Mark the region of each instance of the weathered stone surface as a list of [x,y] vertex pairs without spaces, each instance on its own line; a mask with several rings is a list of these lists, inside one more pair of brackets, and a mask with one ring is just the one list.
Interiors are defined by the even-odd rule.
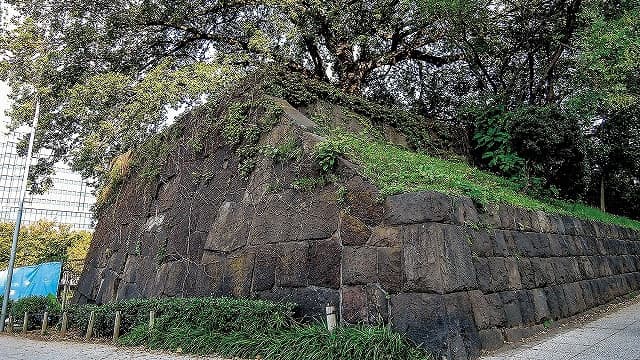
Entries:
[[375,248],[365,247],[343,247],[342,272],[343,284],[352,285],[359,285],[377,282],[377,252]]
[[469,292],[470,299],[472,306],[475,323],[478,329],[486,329],[492,327],[503,327],[505,320],[505,316],[502,308],[503,304],[500,296],[498,293],[488,294],[484,294],[480,291],[477,290]]
[[396,330],[405,334],[418,343],[422,343],[424,347],[433,353],[435,357],[440,358],[441,354],[448,354],[447,340],[448,338],[448,328],[445,304],[443,296],[435,294],[409,293],[403,293],[391,296],[391,311],[393,324]]
[[444,226],[439,224],[423,224],[419,225],[410,225],[403,228],[403,254],[404,282],[403,289],[407,291],[420,292],[438,292],[442,293],[444,290],[442,276],[441,265],[444,243]]
[[457,224],[461,225],[476,224],[480,222],[480,219],[476,208],[471,199],[466,197],[459,197],[453,199],[453,219]]
[[480,340],[473,316],[473,311],[468,292],[456,292],[458,293],[446,294],[444,297],[445,307],[447,315],[448,341],[447,339],[448,350],[447,358],[456,359],[461,359],[478,358],[480,351]]
[[367,240],[367,245],[371,246],[380,247],[397,247],[401,246],[402,240],[402,230],[401,226],[377,226],[372,229],[371,235],[368,241]]
[[276,285],[282,287],[303,287],[308,285],[307,279],[309,268],[309,261],[308,257],[309,251],[309,243],[305,242],[293,242],[293,243],[278,244],[278,261],[276,269]]
[[293,302],[297,304],[296,315],[302,317],[312,317],[321,318],[326,316],[325,308],[327,304],[332,304],[336,306],[340,303],[340,295],[338,290],[318,287],[292,288],[279,288],[277,287],[269,291],[256,292],[258,298],[277,301],[282,301]]
[[378,248],[377,253],[378,264],[377,273],[378,281],[384,290],[391,293],[396,293],[401,291],[403,282],[402,273],[402,252],[400,248]]
[[443,290],[446,292],[452,292],[477,288],[477,283],[475,271],[471,258],[471,250],[468,241],[467,234],[462,227],[450,225],[444,227],[444,247],[442,257],[441,272],[442,270]]
[[350,286],[342,288],[342,321],[349,323],[365,323],[374,324],[383,323],[389,319],[387,294],[377,286],[362,285],[364,286]]
[[479,336],[480,340],[482,349],[489,351],[495,350],[501,347],[504,343],[504,338],[502,333],[499,329],[495,328],[489,328],[491,329],[479,330]]
[[218,210],[218,214],[208,234],[205,249],[207,250],[225,252],[231,252],[240,248],[247,244],[248,233],[250,221],[246,221],[252,218],[253,214],[252,207],[248,204],[241,204],[230,202],[225,202]]
[[357,246],[365,244],[371,235],[371,231],[367,225],[359,219],[346,213],[342,213],[340,219],[340,224],[339,226],[340,236],[343,245],[350,246]]
[[308,280],[310,285],[338,289],[341,283],[340,278],[341,265],[342,261],[342,249],[337,238],[332,238],[327,240],[319,240],[310,243],[308,258]]
[[453,211],[451,198],[443,194],[429,191],[424,192],[408,193],[390,196],[386,200],[384,206],[385,210],[385,222],[392,225],[401,224],[411,224],[429,222],[451,222]]

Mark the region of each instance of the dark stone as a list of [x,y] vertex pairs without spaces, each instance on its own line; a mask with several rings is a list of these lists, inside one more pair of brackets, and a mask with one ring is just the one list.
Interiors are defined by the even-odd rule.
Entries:
[[255,256],[252,252],[236,255],[228,258],[223,283],[230,288],[225,289],[224,293],[237,297],[249,297],[251,294],[251,290],[253,270]]
[[309,285],[313,285],[318,286],[337,289],[340,287],[340,272],[342,257],[342,249],[337,239],[334,238],[326,240],[321,240],[310,242],[308,258],[308,277]]
[[351,286],[342,288],[342,321],[349,323],[359,323],[378,324],[388,321],[388,303],[386,293],[376,286],[364,285],[366,286]]
[[517,296],[517,292],[513,291],[508,291],[499,293],[503,304],[506,325],[509,327],[519,326],[523,321],[519,301]]
[[479,357],[480,349],[480,340],[476,326],[473,317],[472,305],[467,292],[460,292],[445,295],[444,299],[447,316],[448,340],[447,339],[448,351],[448,358],[455,359],[466,359]]
[[375,248],[365,247],[344,247],[343,250],[342,274],[343,284],[350,285],[359,285],[377,282],[377,252]]
[[371,236],[367,242],[367,245],[377,247],[397,247],[401,246],[402,235],[402,231],[401,227],[397,226],[379,226],[373,228],[371,232]]
[[391,296],[391,305],[392,323],[395,330],[406,335],[416,343],[421,344],[437,358],[448,353],[447,343],[448,337],[448,326],[446,310],[443,296],[436,294],[410,293],[403,293]]
[[230,202],[225,202],[218,210],[218,214],[209,232],[206,243],[205,248],[207,250],[225,252],[231,252],[240,248],[246,245],[247,241],[250,221],[246,219],[251,219],[253,215],[251,206],[247,204],[241,204]]
[[350,214],[359,219],[369,226],[374,226],[379,224],[382,220],[384,209],[379,200],[380,194],[377,188],[360,176],[354,176],[349,179],[345,185],[347,189],[344,206],[349,208]]
[[495,230],[493,237],[493,256],[500,256],[504,257],[509,256],[513,253],[509,250],[508,243],[514,243],[512,238],[512,234],[508,231],[500,230]]
[[256,251],[256,255],[253,279],[253,291],[262,291],[272,289],[275,285],[275,281],[276,267],[278,263],[278,256],[274,247],[269,246],[265,246]]
[[466,228],[467,237],[471,246],[472,254],[476,256],[484,257],[493,256],[493,245],[492,240],[489,234],[486,230],[478,230]]
[[464,228],[458,226],[448,225],[444,229],[444,251],[441,259],[442,263],[441,265],[443,285],[445,292],[452,292],[477,288],[477,284],[475,270],[471,258],[471,252]]
[[518,269],[520,276],[522,287],[526,289],[531,289],[536,287],[536,278],[532,267],[531,262],[528,258],[517,258],[517,263]]
[[534,233],[521,232],[517,233],[514,233],[514,239],[516,243],[519,256],[534,257],[545,255],[540,252],[536,245],[540,240],[541,235]]
[[478,329],[486,329],[492,327],[502,327],[505,322],[504,312],[502,308],[502,299],[498,293],[484,294],[480,291],[475,290],[469,292],[470,301],[471,301],[474,318]]
[[516,296],[520,305],[520,311],[523,325],[528,325],[532,324],[536,322],[536,318],[535,309],[532,297],[530,292],[526,290],[521,290],[516,292]]
[[384,217],[385,223],[393,225],[402,224],[411,224],[429,222],[451,222],[453,211],[451,198],[441,193],[428,191],[423,192],[407,193],[395,195],[387,197],[384,206]]
[[408,291],[423,292],[437,292],[441,293],[444,292],[441,267],[444,242],[444,226],[439,224],[421,224],[419,225],[410,225],[403,228],[403,257],[404,279],[404,289]]
[[278,245],[278,261],[276,271],[276,285],[280,287],[302,287],[307,286],[308,282],[309,260],[309,243],[305,242],[293,242]]
[[332,304],[337,307],[340,302],[340,295],[338,290],[316,287],[294,288],[279,288],[277,287],[269,291],[263,291],[255,293],[257,297],[263,299],[277,301],[293,302],[297,304],[295,311],[297,316],[324,318],[326,314],[325,308],[327,304]]
[[480,221],[478,213],[476,208],[473,202],[470,198],[464,197],[453,198],[453,207],[454,213],[453,218],[456,223],[461,225],[472,224],[476,224]]
[[499,329],[495,328],[489,328],[491,329],[480,330],[478,333],[480,340],[482,349],[484,350],[491,351],[499,349],[504,343],[504,338],[502,333]]
[[379,248],[377,257],[378,259],[378,281],[384,290],[388,292],[395,293],[401,291],[402,287],[402,251],[398,248]]
[[534,322],[539,323],[550,318],[550,312],[545,292],[541,289],[534,289],[529,292],[530,299],[533,304],[534,318]]
[[357,246],[365,244],[371,235],[371,231],[367,225],[356,217],[355,217],[345,213],[341,214],[339,228],[341,241],[343,245]]

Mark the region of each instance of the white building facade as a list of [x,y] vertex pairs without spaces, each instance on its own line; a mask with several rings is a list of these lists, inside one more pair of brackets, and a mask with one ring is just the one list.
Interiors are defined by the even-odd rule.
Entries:
[[[40,220],[48,220],[71,225],[74,230],[92,230],[94,226],[92,215],[92,207],[95,202],[95,197],[92,192],[92,188],[88,187],[79,174],[74,172],[64,164],[56,164],[55,173],[52,177],[53,185],[45,194],[33,194],[27,193],[23,215],[23,224],[28,224]],[[0,132],[0,222],[15,222],[17,214],[21,183],[25,162],[25,158],[18,155],[16,146],[21,136],[13,133],[7,134],[3,128]],[[32,164],[36,164],[34,158]]]

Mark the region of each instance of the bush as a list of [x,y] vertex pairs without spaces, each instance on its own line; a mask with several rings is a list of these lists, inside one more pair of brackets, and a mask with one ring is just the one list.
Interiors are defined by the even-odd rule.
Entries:
[[11,314],[16,318],[21,318],[25,312],[32,314],[42,314],[47,311],[51,315],[56,315],[60,313],[61,307],[55,296],[51,295],[47,296],[33,296],[25,297],[15,301],[12,305],[11,310]]
[[276,303],[260,300],[202,297],[204,298],[171,298],[149,299],[133,299],[105,304],[100,306],[92,305],[73,306],[69,308],[70,314],[70,327],[83,330],[87,328],[91,312],[96,311],[94,329],[96,336],[107,336],[111,334],[116,311],[121,311],[122,316],[121,333],[125,334],[137,326],[148,327],[149,313],[152,310],[156,312],[156,324],[172,327],[189,326],[219,332],[230,332],[239,331],[245,333],[254,333],[267,332],[288,326],[294,321],[292,317],[294,304],[286,303]]
[[[120,344],[131,346],[147,346],[151,348],[202,354],[214,354],[231,357],[294,360],[301,359],[335,360],[366,359],[378,360],[387,359],[410,360],[429,359],[428,354],[414,346],[407,339],[383,326],[358,326],[340,327],[330,334],[323,323],[301,324],[292,317],[295,304],[243,299],[205,297],[199,298],[134,299],[97,306],[93,305],[72,306],[70,319],[72,326],[82,330],[86,329],[91,311],[96,311],[95,332],[101,336],[110,336],[116,311],[122,311],[122,319]],[[149,332],[148,319],[150,309],[156,311],[156,319],[154,329]]]

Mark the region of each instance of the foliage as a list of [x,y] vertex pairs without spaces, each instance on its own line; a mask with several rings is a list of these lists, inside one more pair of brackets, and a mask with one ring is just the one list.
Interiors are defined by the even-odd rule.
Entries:
[[61,306],[58,302],[55,296],[51,295],[49,296],[30,296],[19,299],[14,302],[13,303],[9,313],[16,318],[21,318],[26,311],[30,314],[40,314],[47,312],[51,315],[59,314],[61,310]]
[[409,151],[387,143],[352,134],[343,133],[334,135],[326,141],[331,143],[331,147],[361,166],[363,173],[377,185],[383,195],[388,195],[412,191],[431,190],[453,195],[467,195],[480,204],[497,203],[505,203],[535,210],[542,210],[549,213],[567,214],[578,218],[595,220],[636,229],[640,229],[640,222],[606,213],[581,204],[534,198],[519,192],[521,188],[519,184],[493,174],[474,168],[463,162],[440,159],[426,154]]
[[323,172],[326,173],[331,172],[337,164],[338,151],[335,147],[333,143],[329,142],[321,142],[315,145],[314,152],[315,159],[318,164]]
[[[147,346],[151,348],[202,354],[214,354],[231,357],[277,359],[398,359],[416,360],[430,358],[425,352],[417,348],[402,336],[383,326],[359,326],[339,327],[331,334],[322,323],[302,324],[293,319],[294,303],[274,303],[269,301],[225,298],[166,298],[162,299],[134,299],[100,305],[84,305],[71,307],[71,328],[86,329],[91,311],[96,311],[95,332],[102,337],[110,335],[116,311],[122,311],[122,319],[120,344],[132,346]],[[148,329],[148,316],[150,310],[156,311],[156,319],[153,331]]]
[[[87,231],[73,231],[69,225],[63,224],[57,224],[51,221],[42,220],[31,224],[21,226],[16,257],[16,266],[34,265],[45,262],[58,261],[66,262],[70,260],[70,264],[77,270],[81,270],[81,263],[73,260],[85,260],[91,238],[91,233]],[[0,268],[5,268],[8,263],[10,250],[14,229],[14,225],[10,223],[0,223]]]

